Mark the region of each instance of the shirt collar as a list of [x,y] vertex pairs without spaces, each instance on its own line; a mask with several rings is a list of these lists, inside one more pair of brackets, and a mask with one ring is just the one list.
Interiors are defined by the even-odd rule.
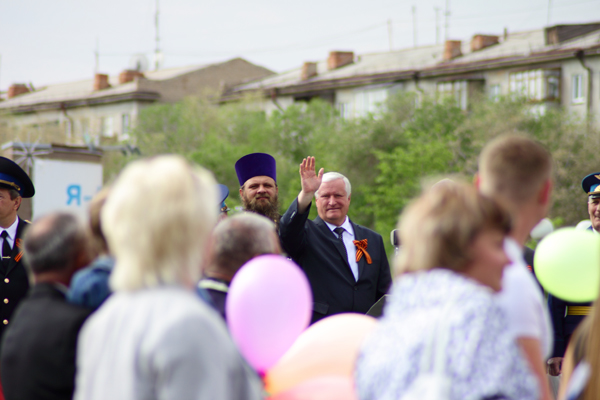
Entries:
[[[354,236],[354,232],[352,226],[348,217],[347,216],[343,224],[339,226],[345,229],[345,231],[349,233],[352,237]],[[334,229],[338,227],[337,226],[329,223],[329,222],[324,221],[328,227],[334,233]]]
[[9,228],[5,229],[8,232],[9,238],[13,240],[14,241],[16,237],[17,228],[18,226],[19,218],[17,217],[14,222]]

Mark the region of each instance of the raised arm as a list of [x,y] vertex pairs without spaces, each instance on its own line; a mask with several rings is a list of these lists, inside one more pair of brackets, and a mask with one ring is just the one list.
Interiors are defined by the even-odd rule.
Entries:
[[310,156],[305,158],[300,165],[299,171],[301,179],[302,190],[298,196],[298,213],[305,213],[311,202],[315,192],[318,190],[321,184],[324,171],[323,167],[320,169],[318,174],[316,173],[315,162],[315,158]]

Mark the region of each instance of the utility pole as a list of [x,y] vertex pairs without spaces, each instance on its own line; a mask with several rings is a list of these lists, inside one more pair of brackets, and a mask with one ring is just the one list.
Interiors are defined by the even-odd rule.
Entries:
[[390,51],[393,51],[393,39],[392,24],[392,20],[390,19],[389,18],[387,22],[388,24],[388,29],[389,47]]
[[155,26],[156,35],[155,40],[155,70],[158,70],[160,66],[160,50],[159,41],[160,43],[159,34],[159,0],[156,0]]
[[417,30],[416,11],[416,6],[413,5],[412,7],[413,25],[413,33],[414,47],[417,47]]
[[547,18],[547,27],[551,26],[550,25],[551,17],[551,0],[548,0]]
[[445,41],[449,40],[449,23],[450,11],[450,7],[449,0],[446,0],[445,7]]
[[436,33],[436,45],[439,44],[440,40],[440,26],[439,13],[440,9],[439,7],[435,7],[435,15]]
[[96,38],[96,48],[94,53],[95,57],[95,61],[94,74],[97,74],[99,71],[99,40],[100,39]]

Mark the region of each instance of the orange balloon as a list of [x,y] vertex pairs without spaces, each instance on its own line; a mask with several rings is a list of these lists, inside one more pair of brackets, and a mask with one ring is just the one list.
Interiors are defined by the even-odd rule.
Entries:
[[295,387],[268,398],[268,400],[358,400],[354,387],[353,380],[346,376],[320,376],[301,383]]
[[291,347],[267,373],[264,378],[265,388],[269,394],[274,395],[294,387],[301,383],[320,376],[336,375],[352,379],[355,362],[364,339],[375,327],[377,323],[376,319],[367,315],[351,313],[344,313],[325,318],[311,326],[300,335]]

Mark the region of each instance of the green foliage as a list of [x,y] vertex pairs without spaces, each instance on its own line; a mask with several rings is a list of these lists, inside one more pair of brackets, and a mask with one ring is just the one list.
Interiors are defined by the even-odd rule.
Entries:
[[[142,110],[132,138],[144,156],[166,153],[177,153],[213,171],[217,180],[230,188],[229,207],[239,206],[238,183],[233,164],[242,156],[252,152],[267,152],[276,158],[280,201],[283,212],[301,190],[298,167],[303,158],[309,155],[316,156],[317,168],[344,173],[352,183],[352,200],[350,214],[355,222],[377,230],[386,240],[402,209],[427,186],[445,177],[470,181],[477,170],[477,157],[483,146],[491,139],[504,133],[517,133],[537,139],[551,151],[555,160],[555,192],[551,217],[562,219],[567,226],[587,218],[584,195],[579,186],[580,178],[597,169],[594,151],[599,145],[600,135],[586,124],[558,109],[539,112],[520,99],[502,98],[495,102],[483,98],[473,101],[467,113],[450,101],[437,102],[426,98],[417,103],[414,93],[399,93],[389,99],[381,113],[358,119],[346,120],[339,118],[335,109],[326,101],[314,100],[308,103],[296,103],[267,117],[256,105],[265,100],[253,99],[235,104],[216,106],[209,99],[191,98],[175,104],[158,104]],[[111,175],[123,166],[127,159],[110,159]],[[314,206],[310,213],[317,215]]]

